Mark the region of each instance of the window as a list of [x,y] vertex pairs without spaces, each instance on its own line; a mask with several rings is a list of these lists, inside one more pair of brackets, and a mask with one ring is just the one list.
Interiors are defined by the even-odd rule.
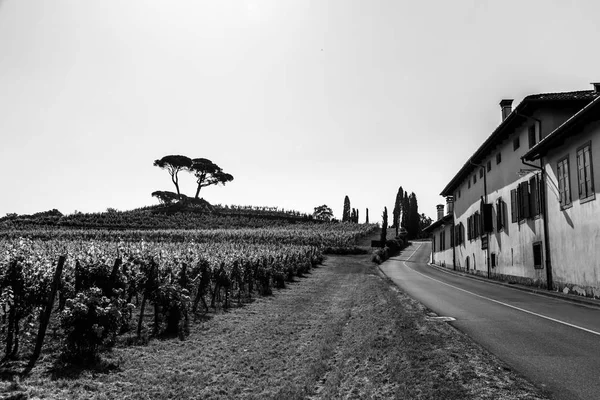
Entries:
[[446,250],[445,249],[445,232],[443,229],[440,233],[440,251]]
[[469,177],[468,182],[468,188],[472,187],[471,186],[471,181]]
[[595,198],[593,180],[593,175],[591,153],[591,143],[588,143],[581,147],[577,151],[577,163],[579,195],[580,200],[585,200]]
[[537,142],[536,137],[536,132],[535,125],[531,125],[528,129],[528,136],[529,144],[529,148],[532,148],[536,143]]
[[492,268],[496,267],[496,255],[495,253],[491,253],[491,266]]
[[541,269],[543,268],[542,263],[542,243],[540,242],[537,242],[533,243],[533,250],[534,268],[537,269]]
[[486,165],[487,167],[487,172],[490,172],[491,170],[491,160],[489,160]]
[[458,193],[458,198],[462,197],[461,196],[461,191],[459,188]]
[[436,252],[436,237],[435,235],[431,235],[433,236],[432,239],[432,246],[433,252]]
[[477,177],[475,173],[473,176],[473,183],[474,185],[477,181]]
[[520,142],[519,137],[516,137],[513,141],[513,150],[517,150],[520,146]]
[[484,172],[484,168],[480,168],[479,173],[479,177],[482,178],[483,178]]
[[501,229],[503,229],[504,228],[506,219],[505,212],[505,205],[504,201],[500,198],[498,198],[496,204],[496,209],[497,207],[496,213],[497,219],[496,224],[498,233]]
[[558,187],[559,193],[559,200],[561,208],[564,208],[570,206],[572,202],[571,199],[570,187],[569,170],[569,160],[567,155],[566,157],[557,162]]
[[501,163],[501,153],[497,153],[496,156],[496,163],[499,164]]
[[449,233],[450,241],[450,246],[451,248],[454,247],[455,243],[454,236],[451,228],[448,233]]

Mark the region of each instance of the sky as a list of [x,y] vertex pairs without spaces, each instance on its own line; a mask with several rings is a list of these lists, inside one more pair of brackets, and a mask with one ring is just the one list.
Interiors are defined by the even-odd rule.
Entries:
[[[65,214],[77,211],[98,212],[111,208],[126,210],[157,203],[151,192],[174,189],[167,172],[153,166],[153,161],[171,153],[210,159],[235,178],[230,184],[203,188],[200,195],[213,204],[275,206],[307,212],[326,203],[340,219],[346,194],[363,221],[368,207],[371,221],[380,220],[384,205],[391,213],[399,186],[417,195],[419,211],[435,219],[435,205],[445,201],[438,194],[501,121],[500,99],[515,99],[514,107],[528,94],[591,89],[590,82],[600,81],[599,23],[600,2],[563,0],[457,0],[453,1],[373,0],[127,0],[0,0],[0,217],[8,213],[32,213],[56,208]],[[190,173],[180,174],[182,192],[193,197],[196,182]]]

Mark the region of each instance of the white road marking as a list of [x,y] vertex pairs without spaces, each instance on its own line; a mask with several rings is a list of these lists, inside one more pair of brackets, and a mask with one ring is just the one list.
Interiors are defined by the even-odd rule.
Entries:
[[467,290],[461,288],[431,277],[421,273],[411,268],[403,262],[405,266],[414,272],[422,276],[437,282],[461,291],[486,300],[511,308],[545,319],[555,322],[577,329],[600,336],[600,332],[595,331],[560,320],[537,313],[509,304],[477,294]]
[[416,251],[420,249],[420,248],[423,244],[422,242],[413,252],[409,258],[403,261],[403,262],[411,260],[409,259],[413,257],[416,252]]

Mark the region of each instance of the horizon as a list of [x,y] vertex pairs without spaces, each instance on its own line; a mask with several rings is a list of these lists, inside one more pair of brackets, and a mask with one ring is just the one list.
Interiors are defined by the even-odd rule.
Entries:
[[[4,195],[0,201],[0,217],[8,213],[29,214],[57,209],[63,213],[129,210],[159,203],[150,195],[155,190],[175,191],[168,174],[151,163],[169,153],[210,159],[235,178],[225,186],[203,188],[199,195],[212,204],[267,206],[312,213],[314,208],[326,203],[340,220],[346,194],[364,222],[366,207],[372,222],[380,222],[384,206],[391,215],[398,187],[417,195],[420,213],[436,219],[435,205],[446,203],[439,193],[501,121],[500,99],[514,99],[515,106],[528,94],[592,89],[590,83],[600,81],[600,56],[592,51],[598,33],[594,19],[600,10],[600,4],[589,0],[568,4],[542,1],[493,3],[470,0],[432,5],[386,0],[371,2],[350,1],[300,2],[270,0],[207,2],[175,1],[83,2],[20,0],[0,0],[0,106],[6,114],[0,121],[0,163]],[[182,193],[193,196],[195,187],[193,177],[180,174]]]

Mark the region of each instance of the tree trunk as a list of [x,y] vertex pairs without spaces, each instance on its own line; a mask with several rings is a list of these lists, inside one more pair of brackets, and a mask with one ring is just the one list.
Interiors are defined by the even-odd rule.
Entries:
[[177,194],[180,199],[181,196],[180,191],[178,183],[178,180],[177,173],[174,173],[172,176],[172,181],[174,184],[176,188]]
[[199,194],[201,189],[201,185],[199,184],[198,183],[197,189],[195,195],[195,199],[198,199],[199,198]]

